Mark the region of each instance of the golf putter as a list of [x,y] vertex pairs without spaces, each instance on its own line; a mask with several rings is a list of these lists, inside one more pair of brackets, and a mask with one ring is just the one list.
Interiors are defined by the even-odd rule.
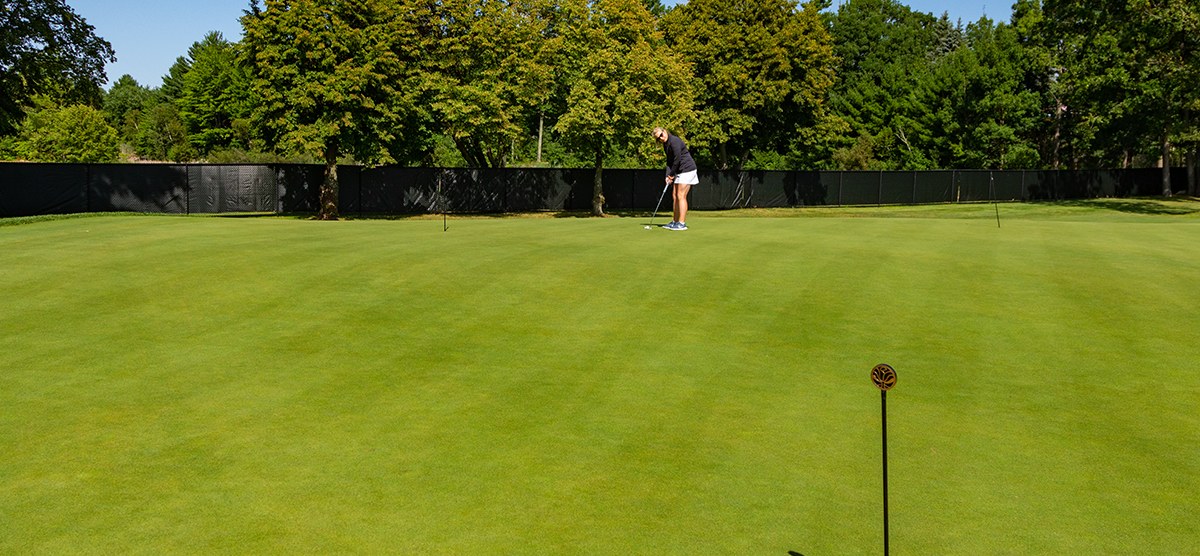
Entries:
[[660,198],[652,215],[649,225],[645,226],[645,229],[652,229],[652,225],[658,209],[660,208],[662,199],[664,198],[666,190],[672,185],[668,182],[660,195]]

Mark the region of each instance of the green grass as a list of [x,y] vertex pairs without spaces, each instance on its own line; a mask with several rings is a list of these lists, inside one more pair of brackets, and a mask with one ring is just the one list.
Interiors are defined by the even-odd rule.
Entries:
[[882,552],[879,395],[868,377],[875,363],[890,363],[900,378],[888,401],[892,554],[1188,554],[1200,551],[1200,346],[1200,230],[1195,201],[1101,201],[1075,204],[1001,204],[998,230],[993,205],[794,210],[693,215],[686,234],[641,229],[645,218],[463,218],[448,223],[423,219],[322,222],[293,218],[96,217],[0,227],[0,554],[577,554],[582,555],[877,554]]

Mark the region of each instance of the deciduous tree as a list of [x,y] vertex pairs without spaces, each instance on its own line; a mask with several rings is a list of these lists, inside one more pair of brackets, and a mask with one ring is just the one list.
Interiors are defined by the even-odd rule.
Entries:
[[734,158],[733,167],[742,168],[755,149],[778,151],[786,150],[798,130],[815,126],[822,120],[826,95],[834,81],[836,66],[832,39],[822,23],[818,3],[808,3],[798,8],[794,0],[692,0],[666,14],[662,21],[666,40],[695,71],[698,110],[703,139],[715,149],[720,168],[730,167],[730,151]]
[[582,0],[568,0],[564,5],[565,15],[561,40],[563,69],[567,77],[566,111],[554,126],[564,143],[579,153],[588,153],[594,161],[593,215],[603,216],[602,174],[605,157],[620,150],[645,161],[661,155],[661,149],[649,134],[654,126],[662,126],[685,138],[695,127],[691,67],[666,47],[652,17],[640,0],[601,0],[590,4]]
[[1192,0],[1046,0],[1047,33],[1064,47],[1060,60],[1064,119],[1063,134],[1067,136],[1077,165],[1128,165],[1133,154],[1163,159],[1163,193],[1170,194],[1169,170],[1173,140],[1186,140],[1197,135],[1197,114],[1200,104],[1200,6]]
[[147,108],[141,114],[136,126],[136,137],[135,144],[137,152],[140,156],[153,160],[189,161],[195,158],[197,153],[192,149],[188,139],[187,129],[180,117],[178,109],[174,103],[165,102]]
[[24,108],[30,106],[35,95],[56,92],[62,93],[60,100],[98,103],[102,92],[100,85],[106,81],[104,63],[115,60],[111,44],[95,35],[93,27],[77,14],[62,0],[6,0],[0,4],[0,113],[0,134],[10,133],[24,116]]
[[63,108],[49,107],[32,111],[22,123],[14,144],[15,158],[38,162],[84,162],[93,163],[116,162],[120,152],[117,132],[106,121],[103,113],[87,105],[76,105]]
[[254,118],[269,141],[287,150],[316,154],[325,162],[325,177],[321,188],[319,218],[335,220],[338,216],[337,160],[345,153],[367,163],[388,163],[406,157],[404,140],[418,140],[421,131],[412,125],[417,108],[405,94],[410,67],[402,46],[412,33],[396,2],[389,0],[364,0],[353,2],[330,0],[266,0],[261,8],[256,0],[243,18],[245,62],[249,67],[253,92],[257,98]]
[[524,124],[548,98],[553,89],[554,71],[552,53],[548,46],[548,22],[543,16],[544,3],[536,0],[447,0],[418,2],[407,15],[416,30],[414,50],[420,53],[421,82],[439,131],[452,140],[470,167],[503,167],[511,160],[512,143],[528,133]]

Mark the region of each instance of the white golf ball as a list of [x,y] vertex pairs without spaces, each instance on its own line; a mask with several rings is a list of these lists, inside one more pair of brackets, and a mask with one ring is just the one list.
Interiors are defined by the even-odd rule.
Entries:
[[645,226],[644,229],[653,229],[649,226]]

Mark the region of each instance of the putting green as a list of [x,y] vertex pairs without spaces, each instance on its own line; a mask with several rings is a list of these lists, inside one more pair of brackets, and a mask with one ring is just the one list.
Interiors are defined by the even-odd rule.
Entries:
[[1200,550],[1200,362],[1200,219],[1101,205],[1004,205],[999,230],[991,206],[831,210],[818,215],[919,216],[924,218],[733,218],[695,213],[685,233],[643,229],[646,218],[477,219],[431,220],[316,222],[289,218],[93,217],[0,228],[0,554],[330,553],[663,555],[802,554],[806,556],[882,553],[879,396],[869,377],[877,362],[894,365],[900,379],[888,397],[892,554],[1185,554]]

